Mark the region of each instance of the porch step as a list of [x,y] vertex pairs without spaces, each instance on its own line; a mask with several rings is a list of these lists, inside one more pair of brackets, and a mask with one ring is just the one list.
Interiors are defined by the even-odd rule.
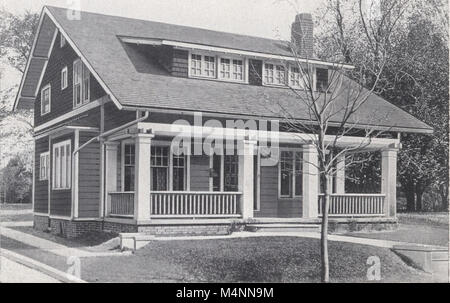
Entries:
[[320,232],[320,224],[298,224],[292,223],[278,224],[247,224],[245,228],[246,231],[255,232]]

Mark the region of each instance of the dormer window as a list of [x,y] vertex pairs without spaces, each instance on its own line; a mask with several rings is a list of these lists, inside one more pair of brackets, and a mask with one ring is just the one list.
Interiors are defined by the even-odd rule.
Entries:
[[211,56],[196,54],[192,54],[191,57],[191,63],[190,61],[191,66],[190,73],[191,71],[191,76],[200,77],[216,78],[215,77],[215,68],[216,70],[215,63],[215,57]]
[[290,69],[290,86],[295,88],[296,87],[303,87],[303,83],[301,83],[300,70],[298,67],[291,66]]
[[221,58],[220,71],[220,77],[221,79],[237,81],[243,81],[244,79],[244,64],[243,60],[237,59]]
[[284,66],[282,65],[278,65],[270,63],[266,63],[264,66],[264,84],[273,85],[285,85],[286,83],[286,70]]

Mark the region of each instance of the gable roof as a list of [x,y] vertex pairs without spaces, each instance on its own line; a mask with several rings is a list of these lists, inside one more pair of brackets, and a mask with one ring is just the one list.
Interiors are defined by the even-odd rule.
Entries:
[[[280,100],[284,107],[292,110],[292,116],[298,119],[308,119],[307,113],[290,90],[283,88],[278,88],[186,78],[181,78],[165,75],[163,71],[157,72],[157,65],[133,52],[133,48],[122,42],[119,37],[132,37],[148,39],[163,39],[264,53],[283,56],[292,56],[286,46],[281,41],[161,23],[85,12],[81,12],[81,20],[68,20],[67,15],[68,9],[53,7],[45,7],[47,12],[67,38],[74,48],[82,54],[85,62],[119,108],[147,108],[182,111],[186,112],[197,111],[221,114],[242,115],[266,118],[284,117],[276,103]],[[373,94],[359,111],[355,123],[366,126],[377,126],[384,129],[389,128],[395,131],[429,133],[433,130],[424,123],[378,96]]]

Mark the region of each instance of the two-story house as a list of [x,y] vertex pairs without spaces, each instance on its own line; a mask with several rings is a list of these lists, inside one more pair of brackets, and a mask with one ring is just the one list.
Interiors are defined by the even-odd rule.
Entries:
[[[284,118],[271,100],[283,100],[284,104],[292,104],[292,115],[299,119],[307,119],[303,110],[295,105],[295,95],[285,87],[286,81],[301,90],[299,70],[291,63],[297,60],[287,46],[287,42],[175,25],[83,12],[78,16],[65,9],[45,6],[40,17],[39,26],[15,103],[15,108],[33,108],[35,149],[33,185],[34,227],[73,237],[90,230],[145,231],[152,233],[225,233],[232,222],[287,223],[318,223],[320,219],[320,190],[317,172],[317,151],[309,144],[296,141],[296,136],[276,124]],[[369,194],[345,194],[345,169],[335,178],[330,215],[344,222],[348,217],[366,222],[396,222],[396,156],[400,146],[399,137],[389,138],[374,138],[366,150],[381,152],[382,183],[380,192]],[[359,110],[360,124],[395,133],[431,133],[430,127],[375,94]],[[310,14],[299,14],[294,22],[295,33],[302,35],[300,56],[314,66],[314,82],[317,87],[326,85],[328,71],[335,64],[313,59],[313,24]],[[205,148],[205,143],[219,137],[231,139],[243,153],[224,153],[225,146],[214,142],[212,151]],[[276,138],[276,152],[268,155],[262,148],[266,137]],[[181,135],[193,139],[175,151],[172,142]],[[345,142],[359,142],[360,138],[349,136]],[[256,122],[256,129],[248,130],[250,123]]]

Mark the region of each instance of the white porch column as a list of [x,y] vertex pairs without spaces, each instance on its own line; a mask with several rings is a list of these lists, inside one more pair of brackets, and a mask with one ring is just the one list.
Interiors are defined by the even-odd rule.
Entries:
[[249,140],[243,140],[243,151],[240,152],[239,157],[239,189],[242,193],[240,202],[241,210],[242,215],[244,219],[252,218],[254,209],[254,169],[253,165],[254,148],[257,142]]
[[337,160],[336,167],[336,194],[345,194],[345,154],[344,154],[340,156],[339,156]]
[[303,217],[306,218],[317,218],[318,216],[319,173],[318,170],[318,158],[317,151],[314,145],[304,145],[303,148],[303,188],[303,199],[302,203]]
[[134,217],[137,223],[148,221],[150,218],[150,165],[151,145],[151,141],[154,136],[153,134],[145,133],[139,133],[135,135],[135,179],[134,186],[135,184],[134,207]]
[[109,192],[113,192],[117,191],[117,158],[118,152],[119,142],[105,142],[106,151],[105,164],[106,164],[105,171],[106,175],[105,182],[105,192],[107,204],[106,207],[106,211],[105,215],[108,216],[110,212],[111,201],[110,200]]
[[385,194],[384,214],[388,217],[396,217],[396,195],[397,173],[397,158],[398,148],[390,148],[382,151],[382,164],[381,162],[382,170],[382,179],[381,186],[382,194]]

